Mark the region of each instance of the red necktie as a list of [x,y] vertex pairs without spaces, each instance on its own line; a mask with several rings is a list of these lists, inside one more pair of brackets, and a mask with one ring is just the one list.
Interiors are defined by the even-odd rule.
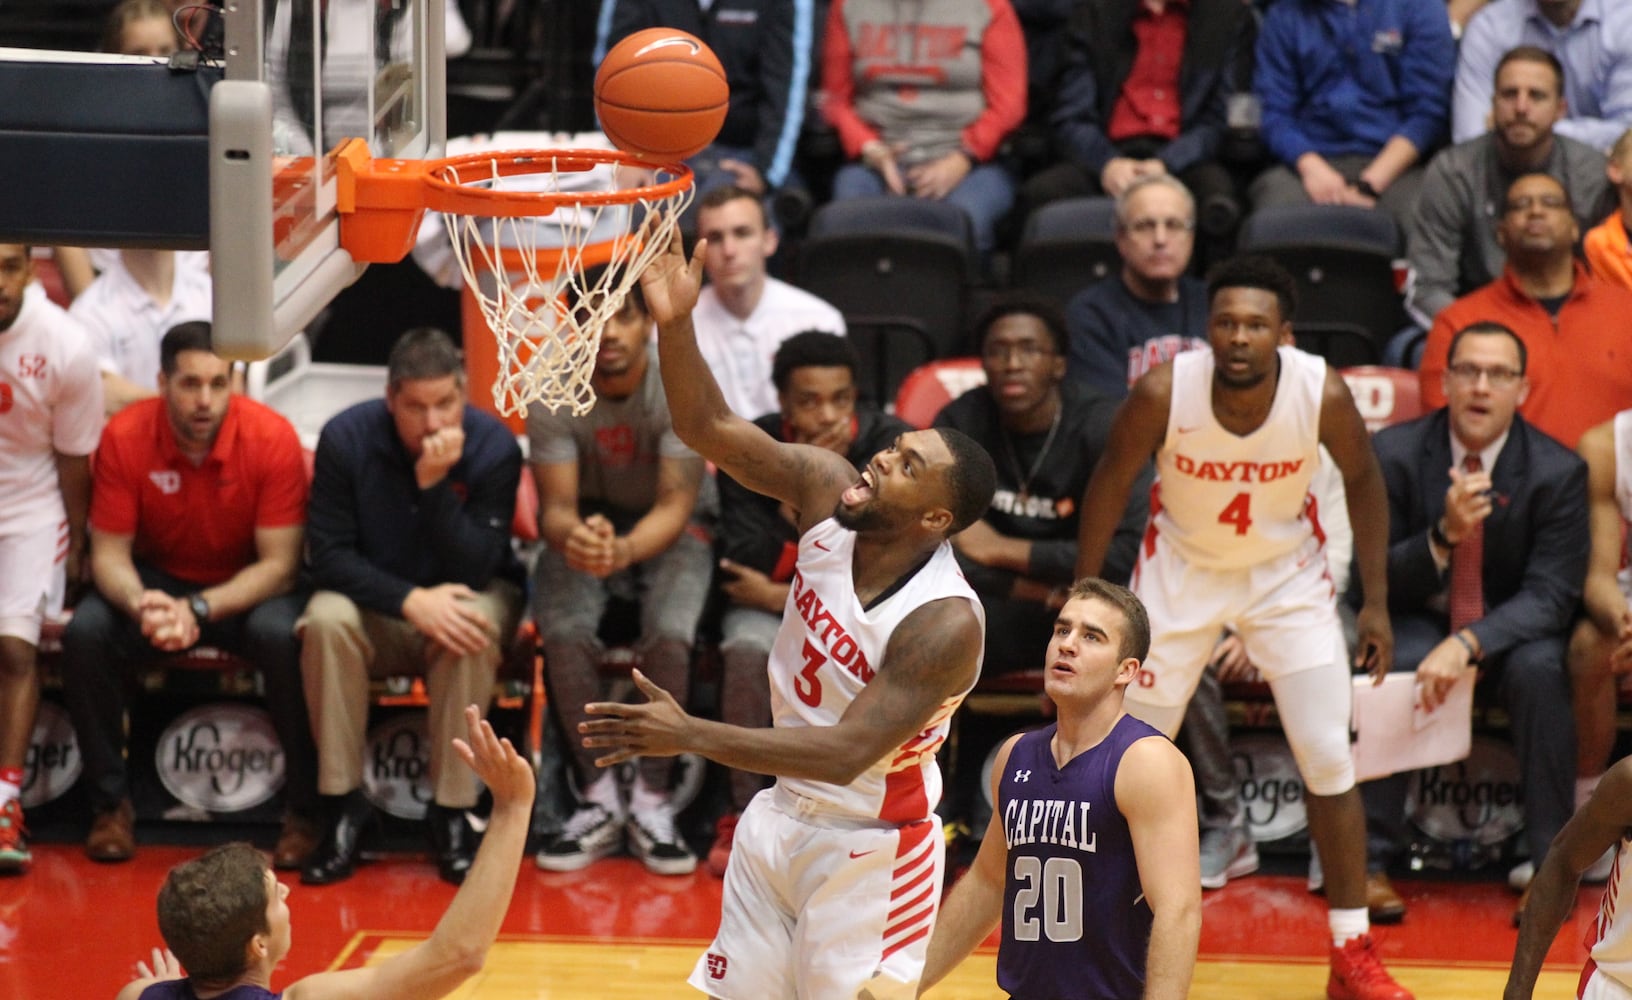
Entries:
[[[1484,616],[1484,607],[1482,581],[1483,521],[1475,524],[1452,551],[1450,558],[1449,610],[1450,626],[1452,635]],[[1482,470],[1482,461],[1476,453],[1469,453],[1464,460],[1463,466],[1465,473],[1476,473]]]

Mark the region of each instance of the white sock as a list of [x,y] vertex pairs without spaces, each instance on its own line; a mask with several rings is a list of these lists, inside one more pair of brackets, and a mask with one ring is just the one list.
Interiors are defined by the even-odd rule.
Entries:
[[667,791],[659,791],[648,788],[643,780],[637,777],[632,785],[630,793],[630,810],[635,813],[644,813],[663,806],[669,802],[670,796]]
[[620,799],[616,773],[607,770],[583,791],[584,798],[587,803],[599,805],[614,817],[623,816],[623,807]]
[[10,801],[20,798],[20,788],[18,784],[10,781],[0,780],[0,809],[3,809]]
[[1576,777],[1575,784],[1574,806],[1576,810],[1580,810],[1592,795],[1602,774],[1585,777]]
[[1341,948],[1352,939],[1369,934],[1369,914],[1366,907],[1351,909],[1330,908],[1328,912],[1328,920],[1335,947]]

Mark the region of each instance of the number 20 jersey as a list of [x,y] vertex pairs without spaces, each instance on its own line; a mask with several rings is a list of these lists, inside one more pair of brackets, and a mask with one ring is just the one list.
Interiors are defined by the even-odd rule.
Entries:
[[1261,426],[1248,435],[1236,435],[1219,424],[1213,409],[1214,356],[1211,351],[1187,351],[1173,358],[1171,398],[1166,437],[1156,457],[1158,484],[1154,492],[1146,548],[1160,535],[1190,565],[1215,570],[1241,569],[1295,552],[1319,527],[1307,510],[1310,481],[1318,464],[1320,419],[1326,374],[1325,360],[1290,347],[1279,347],[1280,371],[1270,412]]
[[1153,915],[1144,894],[1127,822],[1117,807],[1114,790],[1117,772],[1126,749],[1141,738],[1166,738],[1147,724],[1124,714],[1100,743],[1057,767],[1051,746],[1056,725],[1027,733],[1015,743],[999,779],[997,815],[1008,849],[1002,928],[997,967],[998,985],[1011,996],[1060,1000],[1115,1000],[1142,996]]
[[[864,609],[853,588],[852,564],[856,534],[829,517],[813,527],[800,538],[796,569],[768,665],[773,721],[778,728],[831,726],[837,722],[882,664],[892,632],[911,613],[931,601],[948,598],[967,599],[985,633],[984,609],[958,566],[951,546],[943,542],[925,565],[876,606]],[[967,689],[944,701],[917,735],[875,763],[848,785],[783,777],[778,784],[831,812],[904,824],[929,818],[941,796],[941,775],[934,755],[948,735],[950,718],[967,693]]]

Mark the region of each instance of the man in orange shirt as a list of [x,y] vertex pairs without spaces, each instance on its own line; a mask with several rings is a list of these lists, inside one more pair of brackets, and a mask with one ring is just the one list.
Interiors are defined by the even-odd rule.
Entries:
[[305,600],[293,592],[300,561],[308,486],[298,438],[288,420],[256,401],[230,394],[230,364],[210,351],[210,324],[192,321],[173,328],[162,338],[159,396],[132,403],[107,423],[95,460],[90,520],[93,590],[78,605],[63,638],[62,671],[66,701],[79,739],[94,818],[85,852],[96,861],[123,861],[135,854],[134,821],[124,750],[125,681],[132,667],[204,642],[247,657],[261,673],[268,708],[285,754],[287,815],[273,859],[281,867],[296,867],[315,845],[315,756],[302,690],[296,622]]
[[1527,347],[1531,392],[1519,411],[1526,420],[1571,449],[1586,430],[1632,405],[1632,338],[1624,334],[1632,309],[1632,291],[1594,277],[1572,254],[1579,232],[1568,193],[1556,179],[1544,174],[1528,174],[1508,187],[1496,235],[1508,258],[1501,278],[1455,301],[1438,314],[1427,341],[1419,374],[1423,407],[1430,410],[1446,405],[1443,376],[1453,333],[1481,321],[1496,321],[1513,330]]
[[1629,235],[1628,220],[1632,218],[1632,129],[1622,134],[1611,148],[1606,166],[1606,174],[1618,197],[1618,209],[1585,235],[1583,248],[1586,258],[1596,277],[1632,289],[1632,239]]

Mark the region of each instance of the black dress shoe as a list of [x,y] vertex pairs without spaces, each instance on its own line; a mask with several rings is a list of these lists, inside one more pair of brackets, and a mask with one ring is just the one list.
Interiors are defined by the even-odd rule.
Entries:
[[344,880],[353,874],[364,832],[374,815],[373,808],[359,788],[339,798],[333,806],[331,823],[322,842],[301,869],[300,879],[303,884],[324,885]]
[[428,806],[425,819],[428,838],[437,864],[439,877],[455,885],[462,884],[471,866],[475,849],[475,834],[466,819],[465,810],[441,806],[433,803]]

